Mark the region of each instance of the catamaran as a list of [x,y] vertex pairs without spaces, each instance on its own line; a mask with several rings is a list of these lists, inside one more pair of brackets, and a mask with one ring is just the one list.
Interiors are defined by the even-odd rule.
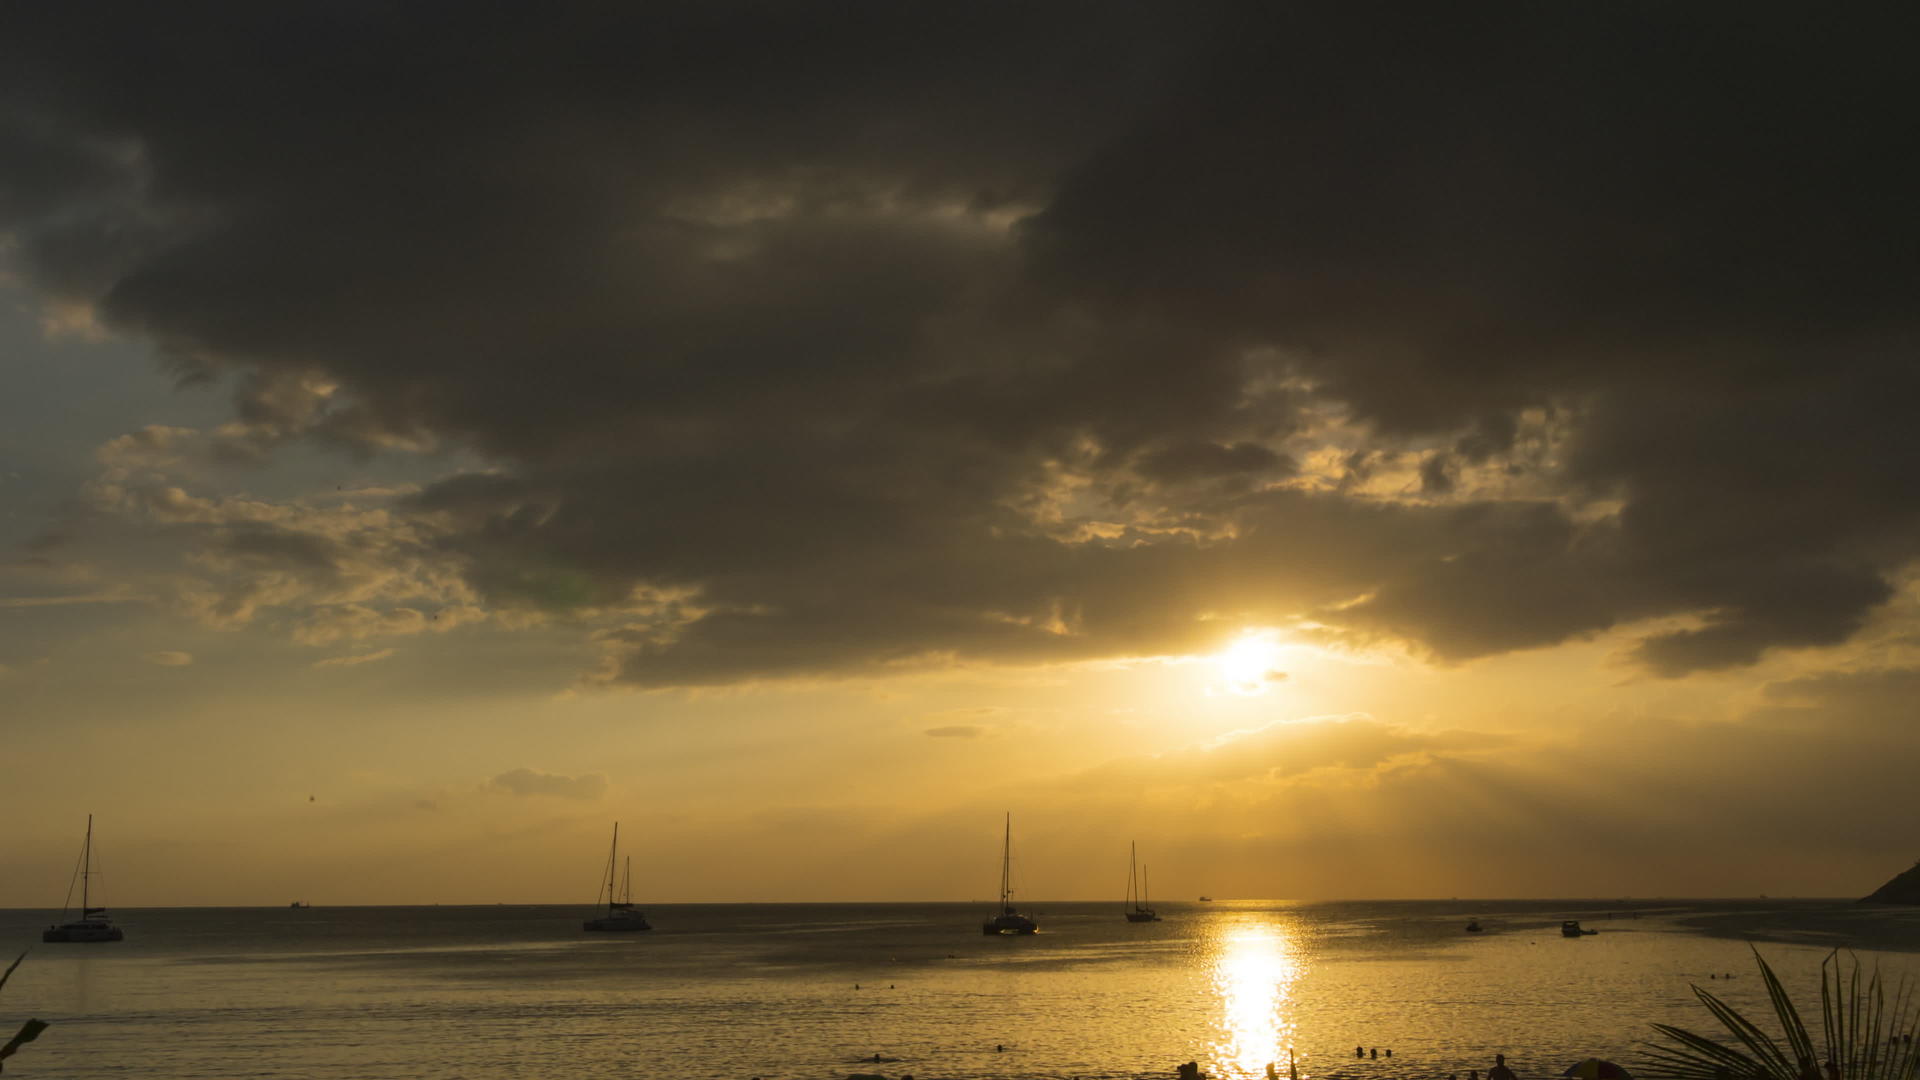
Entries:
[[982,928],[985,935],[1011,935],[1034,934],[1038,926],[1031,917],[1017,912],[1012,902],[1010,819],[1010,812],[1007,816],[1003,846],[1003,862],[999,896],[998,912],[984,921]]
[[631,899],[630,856],[626,861],[620,877],[616,881],[616,870],[622,869],[617,850],[618,842],[618,822],[613,828],[613,840],[603,886],[596,898],[596,907],[604,895],[607,907],[606,915],[588,919],[583,922],[583,929],[589,931],[646,931],[652,929],[643,914],[635,909]]
[[1145,868],[1139,868],[1136,876],[1137,852],[1137,844],[1130,844],[1130,862],[1127,907],[1125,914],[1126,920],[1131,923],[1139,923],[1160,921],[1160,916],[1148,905]]
[[[78,921],[65,921],[43,930],[42,941],[48,943],[109,942],[124,940],[123,930],[111,924],[106,908],[91,906],[90,879],[94,875],[91,869],[91,844],[92,816],[89,815],[81,862],[77,874],[82,890],[82,914]],[[63,905],[61,919],[66,920],[72,885],[70,881],[69,891]]]

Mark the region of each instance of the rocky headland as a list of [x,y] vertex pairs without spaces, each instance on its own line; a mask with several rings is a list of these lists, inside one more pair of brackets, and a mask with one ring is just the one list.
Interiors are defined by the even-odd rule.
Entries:
[[1915,905],[1920,905],[1920,862],[1916,862],[1914,866],[1897,875],[1868,896],[1861,898],[1860,903]]

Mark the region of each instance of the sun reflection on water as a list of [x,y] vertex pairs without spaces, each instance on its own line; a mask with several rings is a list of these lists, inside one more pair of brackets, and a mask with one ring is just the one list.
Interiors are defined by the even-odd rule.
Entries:
[[[1269,1064],[1274,1064],[1280,1077],[1288,1077],[1288,1062],[1296,1027],[1293,1016],[1293,990],[1303,967],[1294,941],[1286,926],[1262,923],[1225,927],[1217,941],[1212,970],[1212,983],[1222,1010],[1211,1049],[1213,1061],[1210,1073],[1225,1080],[1263,1080]],[[1303,1071],[1300,1080],[1310,1080]]]

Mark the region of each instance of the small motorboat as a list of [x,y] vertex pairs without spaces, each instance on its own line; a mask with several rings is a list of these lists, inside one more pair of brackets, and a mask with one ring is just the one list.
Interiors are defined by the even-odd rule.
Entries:
[[1477,920],[1470,920],[1465,927],[1465,932],[1476,933],[1483,932],[1483,928]]
[[1561,932],[1564,937],[1574,938],[1599,934],[1599,930],[1583,929],[1577,920],[1569,920],[1562,923]]

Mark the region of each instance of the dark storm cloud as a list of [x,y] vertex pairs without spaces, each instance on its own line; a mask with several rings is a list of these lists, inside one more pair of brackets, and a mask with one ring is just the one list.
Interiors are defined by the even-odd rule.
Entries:
[[[1639,660],[1664,675],[1749,663],[1768,648],[1844,642],[1912,554],[1920,436],[1904,415],[1920,386],[1912,359],[1920,241],[1908,140],[1920,91],[1900,15],[1815,16],[1734,5],[1430,8],[1366,5],[1012,6],[797,8],[707,4],[606,11],[236,6],[168,19],[165,49],[145,9],[65,5],[27,14],[0,44],[0,126],[16,264],[42,290],[160,344],[183,373],[242,375],[228,457],[248,458],[303,434],[366,450],[470,446],[499,471],[447,480],[412,500],[445,561],[494,607],[633,612],[603,634],[611,678],[657,686],[872,669],[933,657],[1017,662],[1208,647],[1217,636],[1199,618],[1316,616],[1337,633],[1414,640],[1447,660],[1549,644],[1644,617],[1692,616],[1698,625],[1642,643]],[[1314,414],[1344,407],[1369,445],[1341,451],[1374,473],[1392,450],[1424,454],[1405,500],[1355,495],[1362,468],[1297,491]],[[231,559],[325,563],[311,540],[230,532],[212,540]],[[1529,410],[1562,418],[1564,442],[1546,456],[1520,446]],[[1574,511],[1587,500],[1618,500],[1618,515]]]
[[125,173],[123,162],[116,162],[109,149],[57,128],[22,111],[0,112],[0,162],[7,162],[6,183],[0,187],[0,228],[32,221],[79,202],[101,197],[116,190]]
[[1196,441],[1170,444],[1144,454],[1134,466],[1142,475],[1152,479],[1174,481],[1198,477],[1228,476],[1247,473],[1271,476],[1292,471],[1290,465],[1282,469],[1284,459],[1269,447],[1253,442],[1240,442],[1229,445]]
[[[1322,386],[1388,433],[1458,437],[1455,457],[1480,461],[1509,443],[1516,410],[1576,403],[1583,412],[1564,479],[1627,500],[1603,562],[1555,564],[1568,542],[1523,522],[1545,544],[1516,544],[1510,574],[1449,568],[1418,591],[1445,593],[1447,578],[1469,584],[1422,613],[1444,652],[1476,605],[1506,633],[1454,651],[1491,651],[1647,613],[1703,612],[1709,625],[1646,642],[1640,658],[1662,674],[1748,663],[1768,646],[1836,643],[1888,592],[1881,575],[1910,556],[1920,437],[1903,416],[1916,391],[1912,291],[1920,274],[1920,223],[1908,194],[1920,170],[1907,142],[1920,80],[1898,54],[1909,16],[1806,23],[1799,13],[1749,7],[1624,5],[1384,12],[1373,5],[1257,8],[1152,118],[1084,163],[1031,228],[1050,281],[1100,304],[1167,303],[1203,332],[1287,345]],[[1451,462],[1436,455],[1420,471],[1428,494],[1453,490]]]
[[268,566],[291,566],[329,581],[337,579],[343,555],[338,544],[320,536],[277,528],[253,526],[234,529],[221,534],[217,542],[218,551],[237,562]]

